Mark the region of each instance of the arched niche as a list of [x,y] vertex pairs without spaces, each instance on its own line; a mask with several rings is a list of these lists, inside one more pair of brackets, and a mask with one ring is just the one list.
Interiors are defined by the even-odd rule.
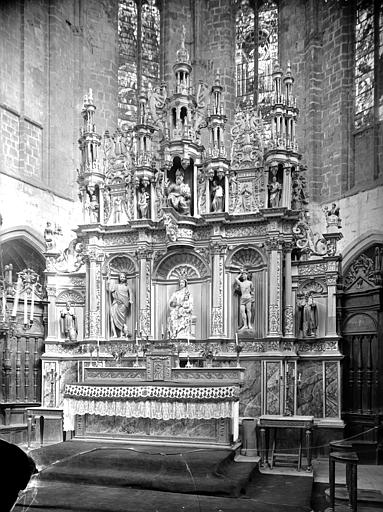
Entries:
[[81,341],[84,337],[84,305],[85,301],[83,296],[78,292],[74,290],[67,289],[60,292],[56,299],[56,315],[55,313],[56,322],[58,322],[59,327],[58,332],[61,339],[66,339],[62,328],[61,319],[61,312],[65,310],[65,305],[69,302],[73,308],[77,319],[78,336],[77,339]]
[[165,256],[158,264],[154,270],[153,277],[153,289],[154,313],[153,317],[154,325],[154,337],[158,339],[163,335],[166,336],[168,323],[170,298],[178,288],[180,279],[186,280],[193,300],[192,327],[192,337],[199,339],[204,339],[208,337],[208,332],[210,319],[211,273],[209,266],[203,261],[199,255],[191,251],[185,251],[183,247],[182,251],[175,251]]
[[113,301],[113,297],[110,284],[116,285],[119,281],[120,274],[125,274],[126,278],[126,283],[130,292],[130,299],[132,302],[129,309],[126,325],[127,329],[127,333],[129,337],[133,338],[137,327],[136,318],[137,320],[137,311],[139,298],[138,295],[139,286],[138,281],[138,268],[136,262],[129,256],[125,254],[117,254],[109,257],[105,262],[103,268],[103,278],[101,294],[103,305],[102,309],[103,313],[102,321],[105,326],[104,332],[106,338],[112,338],[111,319],[110,313]]
[[[228,256],[226,260],[226,288],[228,292],[226,296],[226,306],[228,322],[229,322],[228,328],[229,336],[233,337],[238,332],[244,336],[249,336],[257,338],[261,338],[266,335],[267,287],[267,263],[264,254],[256,247],[249,245],[243,245],[234,249]],[[241,324],[240,303],[240,295],[237,289],[235,278],[238,278],[239,274],[243,268],[247,271],[253,284],[254,294],[254,301],[252,309],[252,330],[240,331]]]

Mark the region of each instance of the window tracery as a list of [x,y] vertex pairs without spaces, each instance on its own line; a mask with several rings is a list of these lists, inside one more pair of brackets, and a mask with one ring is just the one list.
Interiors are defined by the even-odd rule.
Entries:
[[[237,12],[236,21],[236,88],[237,106],[241,109],[257,104],[266,112],[273,86],[272,75],[274,61],[278,59],[278,8],[275,2],[267,0],[260,6],[256,13],[250,5],[249,0],[242,0],[240,7]],[[258,38],[253,37],[258,32]]]
[[149,84],[154,87],[158,83],[160,76],[160,13],[156,0],[121,0],[119,4],[118,21],[118,34],[120,59],[118,73],[118,90],[119,124],[120,128],[131,128],[137,120],[138,108],[137,94],[140,88],[147,92]]
[[382,85],[383,81],[381,77],[382,73],[383,43],[383,5],[379,2],[372,2],[369,0],[358,0],[356,10],[355,35],[355,56],[354,69],[355,91],[355,109],[354,124],[356,130],[383,120],[383,94]]

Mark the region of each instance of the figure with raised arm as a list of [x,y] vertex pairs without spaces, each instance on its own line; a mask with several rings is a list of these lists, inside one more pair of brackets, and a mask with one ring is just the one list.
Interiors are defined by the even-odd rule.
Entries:
[[242,270],[239,275],[235,279],[235,284],[237,289],[240,293],[240,309],[242,324],[240,328],[241,331],[247,329],[252,329],[251,320],[252,312],[252,308],[254,301],[254,287],[253,282],[249,279],[248,274],[245,270]]

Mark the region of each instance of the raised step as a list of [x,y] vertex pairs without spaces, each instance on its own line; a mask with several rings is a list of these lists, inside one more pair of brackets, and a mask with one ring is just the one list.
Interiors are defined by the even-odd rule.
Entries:
[[[129,445],[124,443],[99,443],[75,441],[49,446],[44,451],[44,468],[40,475],[42,479],[51,481],[74,482],[85,484],[104,485],[119,487],[129,487],[179,493],[239,497],[245,490],[247,484],[257,470],[257,463],[240,464],[234,461],[235,451],[227,449],[194,449],[190,447],[161,447]],[[40,450],[35,450],[30,454],[38,464]],[[50,460],[59,461],[50,467]],[[51,451],[51,457],[47,457],[47,450]]]

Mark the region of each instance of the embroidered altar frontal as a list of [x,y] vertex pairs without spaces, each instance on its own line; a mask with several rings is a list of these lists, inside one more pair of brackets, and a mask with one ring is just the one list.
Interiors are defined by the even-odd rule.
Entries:
[[64,407],[64,430],[76,430],[76,436],[96,437],[142,437],[147,436],[182,440],[186,442],[203,442],[229,444],[232,438],[232,423],[237,421],[238,413],[239,385],[206,387],[154,385],[102,386],[86,385],[67,385],[65,390]]

